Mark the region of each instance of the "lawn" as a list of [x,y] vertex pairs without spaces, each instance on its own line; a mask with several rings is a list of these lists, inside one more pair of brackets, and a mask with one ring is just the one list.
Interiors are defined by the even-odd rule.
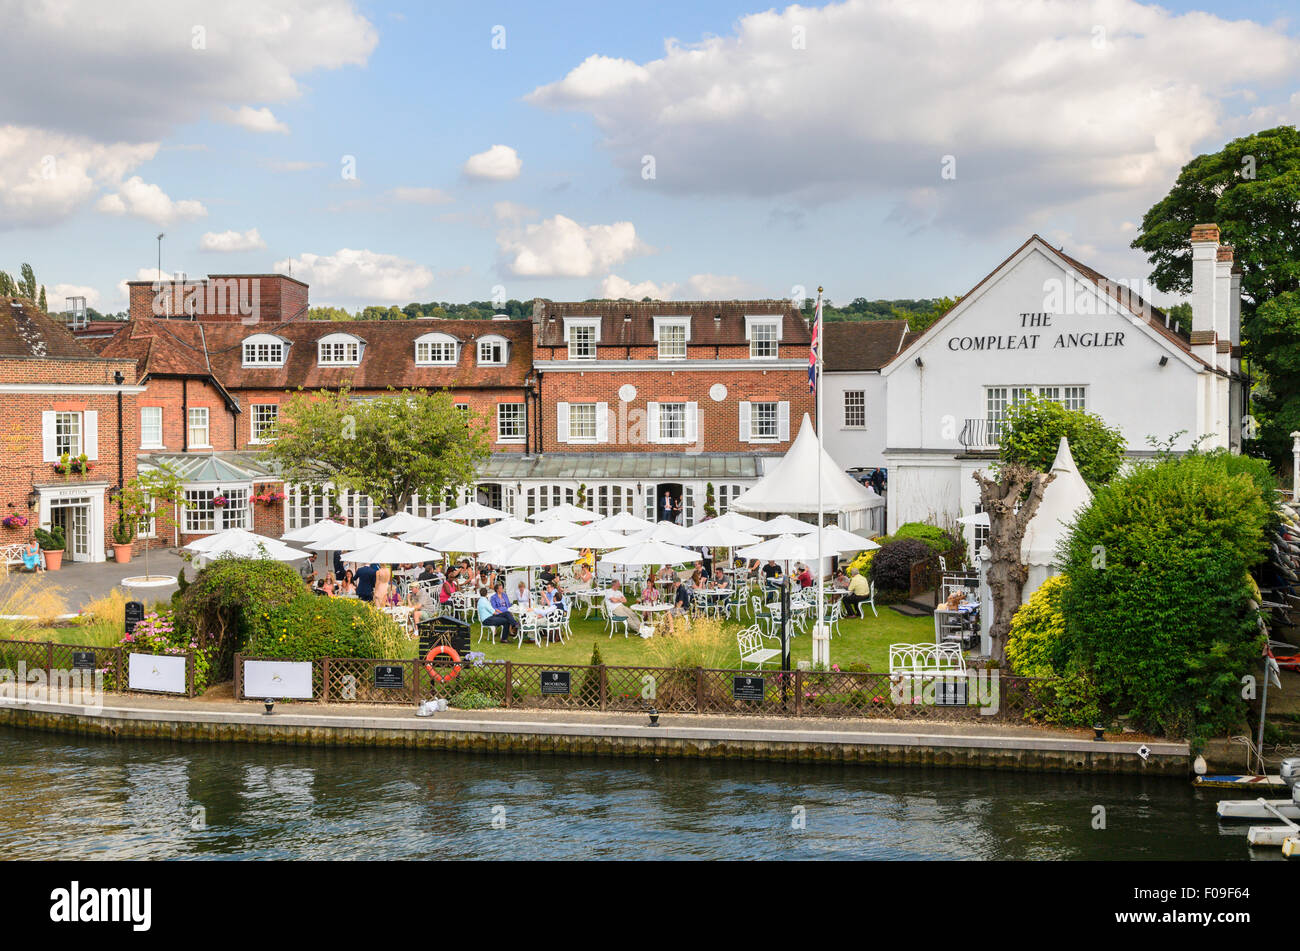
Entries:
[[[602,620],[594,614],[590,620],[583,620],[579,611],[572,620],[573,636],[567,644],[552,643],[541,647],[526,641],[521,648],[514,643],[504,644],[477,643],[477,624],[473,649],[483,651],[489,660],[511,660],[530,663],[588,664],[591,657],[593,643],[598,643],[605,663],[609,665],[641,666],[650,663],[646,641],[636,636],[623,637],[621,633],[610,638]],[[888,671],[888,646],[900,642],[932,642],[935,633],[931,617],[909,618],[881,606],[878,618],[869,613],[863,620],[847,619],[841,622],[839,635],[833,638],[830,648],[831,663],[842,667],[854,663],[868,663],[872,671]],[[811,659],[811,635],[797,633],[792,642],[792,662]],[[739,652],[733,640],[730,667],[739,667]],[[732,637],[741,625],[729,622],[726,633]],[[414,656],[417,647],[413,644],[409,656]]]

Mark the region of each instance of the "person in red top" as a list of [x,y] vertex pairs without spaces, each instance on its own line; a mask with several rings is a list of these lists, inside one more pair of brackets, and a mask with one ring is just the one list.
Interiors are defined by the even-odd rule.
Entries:
[[438,596],[440,605],[445,605],[453,598],[457,591],[456,580],[458,573],[458,569],[450,568],[443,583],[440,587]]
[[814,583],[814,579],[810,569],[806,566],[801,566],[802,570],[797,578],[799,584],[801,588],[807,588],[812,587]]

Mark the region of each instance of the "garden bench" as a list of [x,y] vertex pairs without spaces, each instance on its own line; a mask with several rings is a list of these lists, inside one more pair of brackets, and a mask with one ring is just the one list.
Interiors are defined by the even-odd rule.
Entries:
[[13,544],[0,547],[0,559],[3,563],[6,575],[10,567],[15,566],[21,567],[25,564],[23,554],[24,544]]
[[772,637],[763,632],[757,623],[749,628],[737,633],[737,641],[740,654],[742,670],[745,663],[754,663],[757,669],[762,669],[764,663],[782,655],[779,648],[768,648],[763,646],[765,640]]
[[930,644],[926,643],[899,643],[889,645],[889,670],[891,674],[923,675],[966,673],[965,657],[959,643]]

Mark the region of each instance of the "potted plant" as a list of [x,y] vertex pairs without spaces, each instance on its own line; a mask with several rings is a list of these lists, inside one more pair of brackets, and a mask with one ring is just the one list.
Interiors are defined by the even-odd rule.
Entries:
[[119,519],[113,526],[111,532],[113,540],[112,548],[113,548],[115,562],[122,564],[129,563],[132,555],[132,543],[136,530],[135,523],[124,509],[119,515]]
[[89,473],[93,467],[90,463],[88,456],[84,453],[74,457],[65,452],[58,462],[54,463],[54,468],[57,473],[67,476],[73,474],[85,475]]
[[35,536],[44,556],[46,568],[50,571],[59,570],[66,545],[66,538],[62,526],[52,526],[49,530],[39,528],[35,529]]
[[3,518],[2,522],[5,528],[18,528],[25,527],[28,523],[28,518],[22,514],[16,513],[10,513]]

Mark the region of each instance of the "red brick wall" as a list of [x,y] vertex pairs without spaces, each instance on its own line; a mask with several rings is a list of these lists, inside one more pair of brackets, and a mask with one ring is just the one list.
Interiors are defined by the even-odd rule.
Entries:
[[[193,299],[193,316],[201,320],[258,322],[273,324],[295,319],[304,319],[308,300],[308,286],[282,275],[209,275],[208,281],[195,276],[180,284],[166,278],[161,298],[151,282],[129,282],[129,314],[132,319],[147,317],[186,317],[190,315],[187,299]],[[248,304],[253,304],[251,315],[245,312]]]
[[[206,407],[209,411],[209,442],[213,449],[228,451],[236,449],[235,438],[235,418],[220,392],[209,383],[196,379],[152,378],[147,382],[146,391],[137,398],[137,407],[158,406],[163,408],[163,435],[166,452],[180,452],[186,449],[187,408]],[[137,409],[136,416],[137,432],[139,424],[139,414]],[[134,448],[139,449],[138,436]]]

